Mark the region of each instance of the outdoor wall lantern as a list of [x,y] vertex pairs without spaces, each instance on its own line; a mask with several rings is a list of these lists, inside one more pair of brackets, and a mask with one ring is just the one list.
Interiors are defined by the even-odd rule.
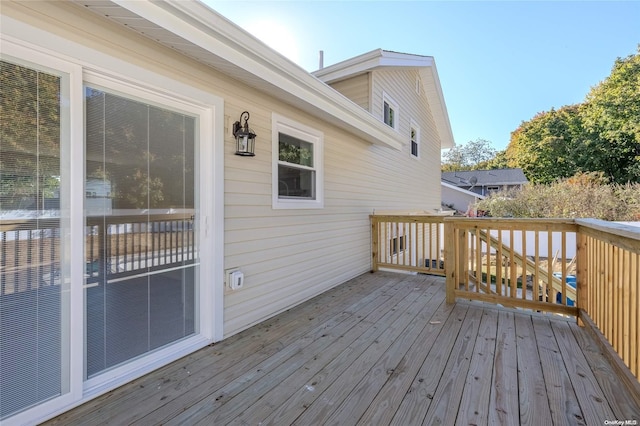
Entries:
[[[250,116],[249,112],[245,111],[240,116],[240,120],[235,122],[233,126],[233,134],[236,140],[236,155],[245,156],[255,156],[255,142],[256,134],[249,128],[248,121]],[[244,116],[244,127],[240,124]]]

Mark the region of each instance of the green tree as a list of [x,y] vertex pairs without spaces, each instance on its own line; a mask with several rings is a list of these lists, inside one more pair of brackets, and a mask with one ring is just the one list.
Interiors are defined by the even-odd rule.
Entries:
[[584,157],[586,169],[603,171],[612,181],[620,183],[633,182],[640,182],[640,45],[638,45],[638,53],[615,61],[610,76],[596,86],[592,88],[580,110],[588,138],[585,143],[585,152],[590,154]]
[[509,167],[521,168],[530,181],[536,183],[550,183],[558,179],[569,177],[582,170],[577,161],[583,134],[578,105],[564,106],[558,110],[553,109],[538,114],[530,120],[522,123],[512,134],[510,142],[506,150],[505,156]]
[[584,103],[560,108],[540,113],[528,121],[523,122],[513,133],[505,154],[509,167],[521,167],[529,180],[534,183],[550,183],[583,172],[602,172],[613,182],[621,184],[628,182],[640,182],[640,46],[637,54],[617,59],[609,77],[591,89]]
[[442,171],[476,170],[482,168],[482,166],[491,160],[496,156],[497,151],[491,146],[491,142],[479,138],[474,141],[470,141],[465,144],[457,145],[442,155]]
[[502,169],[509,168],[508,161],[506,154],[506,150],[502,150],[497,152],[495,156],[491,159],[487,161],[478,164],[476,169],[487,170],[498,169]]

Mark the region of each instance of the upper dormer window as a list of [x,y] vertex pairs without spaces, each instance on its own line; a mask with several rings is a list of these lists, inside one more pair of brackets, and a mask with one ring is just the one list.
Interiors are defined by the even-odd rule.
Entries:
[[413,119],[412,122],[410,131],[411,157],[419,158],[420,133],[419,127],[413,123]]
[[396,130],[398,127],[398,111],[399,109],[396,103],[385,93],[383,93],[383,122]]

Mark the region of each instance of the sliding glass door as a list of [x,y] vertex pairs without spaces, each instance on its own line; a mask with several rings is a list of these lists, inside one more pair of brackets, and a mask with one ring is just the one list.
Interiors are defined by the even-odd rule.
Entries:
[[85,216],[86,220],[85,264],[86,378],[90,378],[197,333],[198,265],[198,201],[197,196],[198,116],[163,105],[93,86],[86,86],[85,90],[86,148]]
[[68,119],[69,79],[67,75],[29,63],[8,58],[0,61],[0,339],[0,420],[69,391],[69,352],[69,258],[65,237],[69,228],[69,196],[65,189],[69,182],[67,157],[69,148]]

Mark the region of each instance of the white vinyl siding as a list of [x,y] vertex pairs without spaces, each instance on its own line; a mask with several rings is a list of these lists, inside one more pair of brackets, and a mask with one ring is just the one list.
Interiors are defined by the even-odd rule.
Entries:
[[367,73],[329,84],[336,90],[364,109],[369,111],[370,101],[370,73]]
[[[382,102],[386,93],[393,94],[393,100],[399,104],[402,109],[397,131],[410,137],[411,126],[414,125],[419,128],[420,143],[418,149],[419,156],[421,161],[415,163],[423,163],[425,178],[422,182],[440,182],[440,165],[439,161],[441,153],[440,138],[436,130],[434,120],[426,98],[427,94],[424,90],[418,95],[415,90],[415,83],[419,73],[415,70],[407,69],[399,70],[375,70],[371,73],[372,87],[372,104],[376,109],[371,112],[375,116],[382,116]],[[428,191],[430,196],[437,197],[437,203],[439,207],[440,185],[431,185],[425,184],[425,188],[429,187]],[[407,158],[411,156],[411,145],[407,139],[407,144],[404,149]]]

